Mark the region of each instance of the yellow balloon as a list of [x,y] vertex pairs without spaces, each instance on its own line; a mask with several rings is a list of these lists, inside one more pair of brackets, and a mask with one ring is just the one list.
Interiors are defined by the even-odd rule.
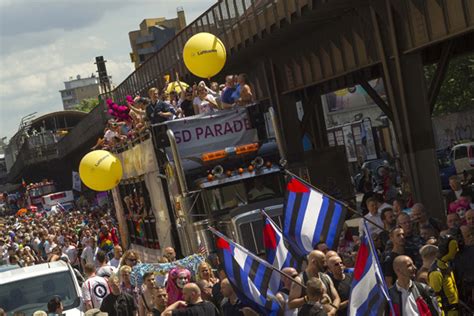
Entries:
[[85,155],[82,159],[79,166],[79,174],[82,181],[87,187],[96,191],[106,191],[115,187],[121,180],[123,173],[121,162],[114,155],[107,151],[103,150],[95,150]]
[[215,75],[221,71],[225,64],[226,58],[226,51],[224,46],[218,37],[210,33],[202,32],[191,37],[186,43],[183,50],[183,56],[184,62],[189,71],[195,75],[202,78],[209,78]]

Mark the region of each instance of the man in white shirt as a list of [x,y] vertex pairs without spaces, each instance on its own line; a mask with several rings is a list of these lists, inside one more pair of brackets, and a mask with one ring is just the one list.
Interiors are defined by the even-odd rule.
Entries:
[[118,268],[118,267],[120,263],[121,258],[123,254],[123,251],[121,246],[118,245],[114,247],[114,256],[109,262],[110,265],[116,268]]
[[47,235],[45,245],[45,251],[48,257],[49,256],[51,255],[52,249],[54,249],[57,245],[54,240],[55,240],[55,236],[53,235]]
[[81,255],[81,260],[83,267],[87,264],[91,264],[94,265],[95,263],[95,255],[97,251],[97,247],[95,247],[95,242],[93,238],[89,238],[87,242],[87,246],[84,249]]
[[82,288],[82,297],[84,305],[84,310],[86,311],[93,308],[100,308],[102,301],[110,292],[110,290],[106,279],[95,274],[95,266],[92,264],[86,264],[84,268],[84,272],[88,279],[83,283]]
[[98,266],[96,273],[97,276],[108,278],[109,277],[116,272],[116,268],[108,264],[107,259],[106,253],[104,251],[100,250],[99,250],[96,255],[96,262]]
[[402,254],[401,256],[396,257],[393,263],[393,268],[397,277],[395,285],[390,288],[389,293],[392,300],[394,310],[396,315],[413,316],[417,316],[421,315],[423,311],[429,310],[432,316],[442,315],[435,297],[434,292],[431,288],[424,284],[414,281],[416,273],[416,268],[411,258]]
[[[378,213],[378,203],[376,199],[371,197],[372,198],[367,199],[366,203],[368,211],[370,212],[363,217],[369,220],[367,224],[371,237],[375,232],[375,234],[379,234],[384,226],[383,222],[379,214]],[[363,220],[361,220],[359,224],[359,236],[361,236],[363,231]],[[371,223],[374,223],[378,225],[379,226],[377,226]]]
[[90,229],[85,229],[84,232],[83,238],[81,239],[81,243],[83,247],[86,247],[87,246],[87,242],[91,237],[91,233]]
[[71,241],[69,236],[66,236],[64,239],[64,245],[62,249],[62,252],[67,255],[72,266],[77,266],[79,265],[78,260],[78,251],[75,245],[71,244]]

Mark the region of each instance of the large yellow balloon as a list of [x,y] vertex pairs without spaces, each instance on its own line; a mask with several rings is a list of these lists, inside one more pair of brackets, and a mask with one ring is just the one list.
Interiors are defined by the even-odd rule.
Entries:
[[186,43],[183,50],[183,56],[184,62],[189,71],[195,75],[202,78],[209,78],[215,75],[221,71],[225,64],[226,58],[226,51],[222,42],[213,34],[202,32],[191,37]]
[[121,180],[123,173],[121,162],[114,155],[107,151],[103,150],[95,150],[85,155],[82,159],[79,166],[79,174],[82,181],[87,187],[96,191],[106,191],[115,187]]

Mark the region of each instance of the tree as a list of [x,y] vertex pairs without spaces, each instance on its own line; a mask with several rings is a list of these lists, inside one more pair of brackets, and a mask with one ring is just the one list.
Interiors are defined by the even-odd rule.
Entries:
[[[438,116],[474,108],[474,54],[470,54],[452,59],[450,62],[438,96],[437,97],[433,112],[433,116]],[[425,76],[428,84],[430,83],[436,70],[436,65],[430,65],[425,67]]]
[[99,100],[94,98],[89,98],[87,99],[83,99],[79,104],[74,107],[75,110],[84,112],[88,113],[94,109],[99,103]]

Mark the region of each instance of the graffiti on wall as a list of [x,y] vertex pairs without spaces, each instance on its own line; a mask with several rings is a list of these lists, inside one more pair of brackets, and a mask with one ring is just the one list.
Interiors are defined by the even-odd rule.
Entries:
[[474,140],[474,110],[456,113],[455,113],[442,117],[437,117],[432,120],[435,137],[436,147],[439,149],[450,147],[460,142]]

